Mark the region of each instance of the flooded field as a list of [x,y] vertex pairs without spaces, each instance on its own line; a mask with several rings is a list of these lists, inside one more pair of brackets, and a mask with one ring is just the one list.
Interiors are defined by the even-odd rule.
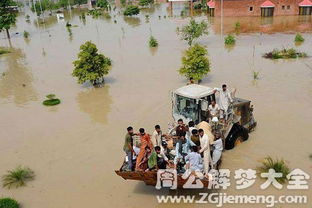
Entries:
[[[187,49],[187,44],[179,39],[176,33],[176,28],[188,22],[189,18],[180,16],[185,9],[183,4],[174,5],[173,11],[168,10],[168,4],[159,4],[152,8],[143,10],[137,17],[124,17],[113,10],[111,19],[87,17],[85,23],[79,19],[80,10],[75,10],[65,14],[65,20],[59,23],[55,17],[47,17],[44,24],[38,24],[33,14],[26,10],[26,14],[31,14],[31,22],[27,23],[23,14],[19,15],[17,25],[11,31],[12,35],[11,44],[4,38],[6,34],[1,33],[0,46],[9,48],[13,52],[0,57],[0,175],[20,164],[31,167],[36,172],[36,179],[23,188],[8,190],[0,187],[0,196],[12,196],[22,203],[24,207],[39,208],[118,207],[194,207],[194,205],[177,204],[173,205],[161,205],[157,203],[155,195],[169,192],[165,190],[158,191],[139,182],[125,181],[113,172],[121,166],[124,154],[122,149],[127,126],[131,125],[137,130],[144,126],[151,134],[155,124],[160,124],[165,131],[168,123],[172,121],[171,110],[170,91],[185,85],[187,80],[178,74],[183,50]],[[248,141],[233,150],[224,153],[222,167],[230,170],[253,168],[259,165],[259,160],[268,155],[286,159],[291,169],[299,168],[312,175],[312,162],[309,158],[312,142],[311,134],[312,112],[312,58],[274,61],[262,58],[263,54],[275,48],[294,47],[312,56],[312,17],[276,17],[267,19],[255,18],[214,18],[201,14],[194,14],[196,19],[207,21],[210,27],[210,34],[197,41],[207,47],[211,64],[211,71],[202,84],[213,87],[217,87],[224,83],[238,90],[236,96],[252,100],[258,125]],[[105,78],[105,85],[102,89],[79,85],[71,75],[80,45],[89,39],[96,44],[100,51],[113,60],[112,72]],[[305,194],[312,197],[312,191],[263,190],[259,190],[259,184],[264,181],[258,179],[254,186],[238,193],[261,194]],[[229,48],[224,47],[223,35],[233,31],[236,21],[241,22],[241,30],[237,37],[236,46]],[[59,105],[54,107],[46,107],[41,104],[46,94],[55,93],[63,102]],[[294,46],[294,36],[297,31],[301,31],[306,41],[299,46]],[[158,39],[159,47],[155,50],[150,50],[148,43],[150,33]],[[30,41],[25,41],[22,34],[25,29],[30,33]],[[78,27],[72,27],[70,32],[65,28],[66,20]],[[260,80],[253,81],[253,71],[259,71]],[[253,207],[236,204],[224,207]],[[232,187],[225,193],[237,193]],[[215,207],[207,204],[195,206]],[[310,203],[299,207],[310,207]],[[145,15],[149,15],[148,21]],[[293,207],[289,205],[281,207]]]

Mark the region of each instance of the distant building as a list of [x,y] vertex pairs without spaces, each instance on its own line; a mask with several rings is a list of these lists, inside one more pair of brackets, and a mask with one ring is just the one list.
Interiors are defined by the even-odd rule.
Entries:
[[211,0],[207,2],[208,10],[210,16],[221,16],[221,1],[223,2],[223,15],[226,16],[271,16],[294,15],[312,15],[312,0],[311,0]]

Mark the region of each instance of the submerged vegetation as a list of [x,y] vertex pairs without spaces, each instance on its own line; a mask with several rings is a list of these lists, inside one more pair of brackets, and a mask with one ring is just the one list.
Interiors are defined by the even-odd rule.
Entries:
[[29,32],[25,31],[23,33],[23,37],[27,39],[28,37],[29,39],[29,34],[30,36]]
[[192,78],[191,77],[195,80],[200,80],[206,75],[207,75],[210,70],[210,64],[207,55],[208,53],[206,49],[198,44],[194,44],[196,45],[190,47],[184,52],[184,56],[182,58],[182,66],[179,70],[179,73],[184,76],[188,78]]
[[78,78],[78,83],[82,84],[88,81],[89,81],[94,85],[100,84],[104,82],[103,77],[108,74],[111,68],[111,59],[107,57],[106,58],[103,54],[99,54],[96,45],[91,42],[92,41],[87,41],[86,43],[81,45],[80,47],[80,51],[78,55],[78,60],[74,61],[73,63],[75,68],[74,69],[72,74],[73,76]]
[[128,5],[130,6],[127,6],[123,14],[126,16],[130,16],[137,15],[140,13],[140,10],[138,6],[132,5]]
[[158,42],[152,35],[149,40],[149,47],[157,47],[158,46]]
[[257,170],[261,173],[265,173],[269,172],[270,169],[274,169],[276,173],[282,173],[282,177],[276,179],[278,182],[283,183],[287,180],[287,177],[286,177],[290,172],[290,170],[286,163],[283,159],[277,159],[275,160],[271,158],[273,157],[266,157],[262,162],[262,166],[258,167]]
[[304,42],[305,39],[303,37],[300,33],[297,33],[295,37],[295,41],[296,43],[300,43]]
[[307,57],[307,54],[303,52],[299,52],[295,49],[293,48],[289,48],[291,49],[283,49],[281,50],[275,49],[272,51],[264,54],[263,58],[276,59],[283,59],[298,58]]
[[224,40],[225,44],[226,45],[234,45],[236,42],[236,40],[234,36],[230,34],[225,37],[225,42]]
[[15,200],[11,198],[0,198],[0,208],[18,208],[20,207],[18,202]]
[[142,6],[147,6],[154,3],[154,0],[139,0],[139,5]]
[[61,103],[60,99],[56,98],[54,97],[56,97],[55,94],[50,94],[45,97],[49,99],[45,100],[44,100],[42,104],[46,106],[52,106],[57,105]]
[[0,55],[10,53],[10,51],[5,49],[1,49],[0,47]]
[[261,72],[257,71],[253,71],[253,78],[254,80],[258,80],[259,78],[259,73]]
[[177,28],[177,32],[180,36],[181,34],[181,39],[187,41],[188,45],[192,45],[194,40],[197,39],[203,35],[208,35],[208,26],[206,22],[204,21],[202,21],[198,23],[193,19],[191,19],[189,23],[181,28]]
[[28,167],[24,167],[18,166],[18,167],[12,170],[9,170],[7,174],[2,177],[3,187],[7,188],[11,188],[13,187],[17,188],[23,186],[25,186],[27,181],[30,181],[34,179],[35,175],[33,171],[29,168]]

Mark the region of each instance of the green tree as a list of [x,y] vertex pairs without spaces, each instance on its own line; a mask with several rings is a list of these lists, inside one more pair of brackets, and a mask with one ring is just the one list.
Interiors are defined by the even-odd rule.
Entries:
[[39,16],[43,13],[45,13],[43,12],[47,9],[46,5],[47,7],[47,1],[44,1],[40,2],[38,1],[34,3],[31,8],[32,12],[36,12],[37,16]]
[[178,27],[177,32],[181,35],[181,39],[187,41],[187,43],[191,46],[194,40],[205,34],[207,35],[208,33],[208,26],[206,22],[204,21],[202,21],[198,23],[193,19],[191,19],[188,25],[183,26],[181,30]]
[[98,0],[96,4],[97,7],[103,8],[107,8],[108,6],[108,1],[106,0]]
[[138,6],[132,5],[128,5],[130,6],[127,6],[123,14],[126,16],[130,16],[139,14],[140,12],[140,10]]
[[87,41],[86,43],[80,46],[80,51],[78,55],[78,60],[74,61],[73,63],[75,68],[74,69],[72,74],[73,76],[78,78],[78,83],[82,84],[87,81],[89,81],[94,85],[96,85],[98,81],[103,80],[104,75],[108,74],[111,68],[111,59],[110,59],[102,54],[99,54],[96,45],[91,42],[92,41]]
[[206,75],[207,75],[210,70],[210,64],[207,55],[207,50],[203,47],[198,44],[194,44],[196,45],[190,47],[184,52],[184,56],[182,58],[182,66],[179,70],[179,74],[186,76],[187,78],[191,78],[191,77],[195,80],[200,80]]
[[1,33],[4,29],[6,31],[7,35],[7,36],[10,40],[10,35],[9,30],[14,23],[15,25],[16,19],[16,13],[12,12],[11,11],[9,7],[12,5],[14,5],[14,2],[11,0],[1,0],[0,3],[0,31]]

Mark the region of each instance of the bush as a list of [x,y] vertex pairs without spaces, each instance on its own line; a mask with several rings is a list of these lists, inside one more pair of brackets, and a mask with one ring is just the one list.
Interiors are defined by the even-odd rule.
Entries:
[[12,187],[19,188],[17,187],[25,186],[27,181],[33,180],[35,176],[34,172],[29,168],[25,167],[18,166],[18,167],[12,170],[9,170],[7,174],[2,177],[3,187],[11,188]]
[[202,8],[203,7],[201,3],[197,3],[199,4],[194,4],[194,9],[197,10]]
[[98,0],[96,4],[97,7],[103,8],[107,9],[107,8],[109,4],[108,4],[107,0]]
[[127,6],[123,14],[126,16],[131,16],[136,15],[140,13],[140,10],[138,6],[132,5],[128,5],[130,6]]
[[151,35],[149,42],[149,46],[152,47],[157,47],[158,45],[158,43],[156,39],[152,36]]
[[179,70],[179,74],[186,76],[187,78],[191,78],[191,77],[195,80],[200,80],[206,75],[207,75],[210,70],[210,64],[209,60],[207,56],[207,50],[203,47],[197,44],[194,44],[196,45],[190,47],[184,52],[184,56],[182,58],[182,66]]
[[289,49],[283,49],[281,50],[275,49],[272,51],[264,54],[263,58],[276,59],[283,59],[296,58],[300,58],[307,57],[307,54],[303,52],[299,52],[295,50],[297,49],[291,48]]
[[43,105],[48,106],[52,106],[57,105],[61,103],[60,99],[54,97],[56,96],[54,94],[50,94],[46,96],[48,99],[43,101]]
[[208,26],[206,22],[204,21],[202,21],[198,23],[193,19],[191,19],[188,25],[184,25],[181,29],[177,28],[177,31],[178,35],[181,35],[181,39],[187,41],[187,43],[191,46],[193,43],[195,39],[197,39],[203,35],[208,34]]
[[10,51],[9,50],[1,49],[0,47],[0,55],[8,53],[10,53]]
[[95,44],[94,45],[91,41],[87,41],[86,43],[81,45],[80,47],[80,51],[78,55],[78,60],[74,61],[73,63],[75,68],[74,69],[72,74],[73,76],[78,78],[78,83],[82,84],[87,81],[91,81],[93,85],[97,85],[99,81],[103,82],[103,77],[108,74],[111,68],[112,63],[110,58],[106,57],[102,54],[98,53],[98,50]]
[[102,10],[98,9],[91,9],[93,10],[89,10],[87,14],[88,15],[90,15],[94,18],[96,18],[102,15],[102,13],[103,15]]
[[282,177],[276,179],[278,182],[283,183],[287,180],[286,176],[290,173],[290,171],[285,161],[281,159],[282,160],[277,159],[275,160],[270,157],[266,157],[262,162],[262,166],[258,167],[257,170],[261,173],[265,173],[269,172],[269,169],[274,169],[276,173],[281,173],[283,174]]
[[20,207],[17,201],[11,198],[0,198],[0,208],[18,208]]
[[295,37],[295,42],[298,43],[304,42],[305,39],[303,37],[300,33],[297,33]]
[[234,36],[230,34],[229,35],[225,37],[225,44],[228,45],[234,45],[236,41]]
[[30,34],[28,33],[30,32],[24,31],[23,34],[24,38],[28,38]]

